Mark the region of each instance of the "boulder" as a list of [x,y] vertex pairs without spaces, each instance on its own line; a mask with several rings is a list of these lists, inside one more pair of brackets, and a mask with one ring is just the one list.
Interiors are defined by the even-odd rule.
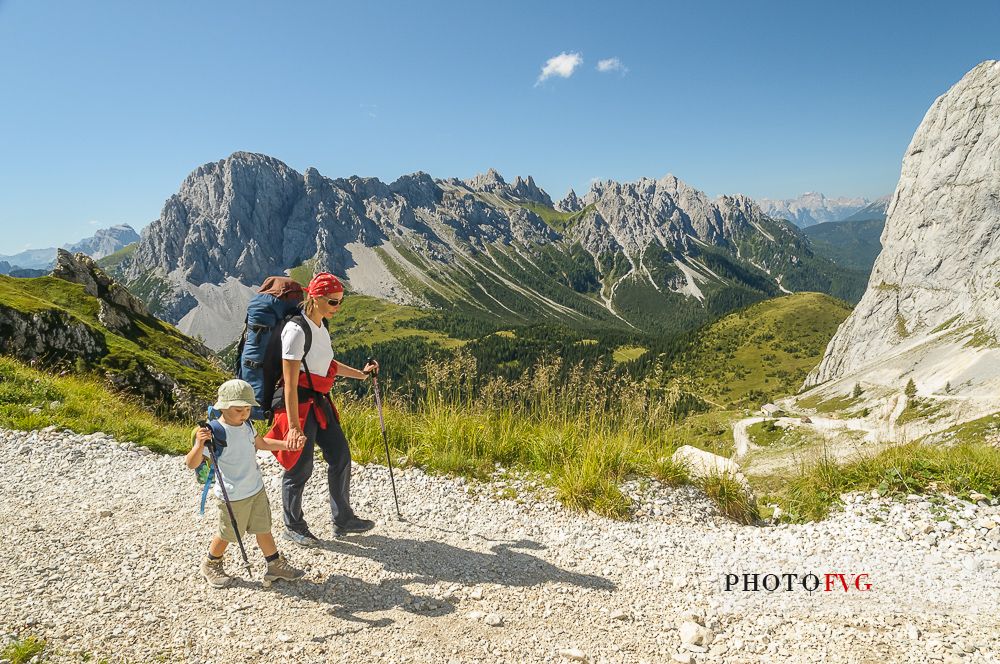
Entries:
[[716,476],[728,476],[740,483],[749,494],[751,490],[749,483],[741,471],[740,465],[731,459],[714,454],[689,445],[684,445],[676,450],[671,458],[673,462],[684,465],[692,477],[701,478]]

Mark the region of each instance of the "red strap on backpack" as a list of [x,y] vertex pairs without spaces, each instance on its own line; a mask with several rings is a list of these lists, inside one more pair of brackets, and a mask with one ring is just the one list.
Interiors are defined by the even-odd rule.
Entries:
[[[307,375],[306,372],[300,372],[298,385],[322,394],[324,398],[329,399],[328,394],[334,383],[337,372],[337,362],[333,360],[326,376]],[[286,408],[275,409],[273,425],[264,437],[286,441],[289,431],[288,416]],[[310,398],[298,405],[300,425],[304,426],[311,408],[320,429],[325,429],[327,425],[326,416],[322,408],[316,406],[314,398]],[[302,449],[297,450],[276,450],[272,451],[281,466],[286,470],[290,470],[294,467],[301,455]],[[335,416],[339,422],[339,413],[331,400],[330,404]]]

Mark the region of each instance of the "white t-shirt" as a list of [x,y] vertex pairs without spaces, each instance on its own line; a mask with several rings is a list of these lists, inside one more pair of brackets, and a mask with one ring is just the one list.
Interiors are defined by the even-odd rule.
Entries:
[[[304,358],[311,374],[322,376],[326,376],[334,359],[334,355],[328,330],[322,325],[316,325],[307,317],[303,317],[311,330],[311,343],[309,352]],[[294,322],[289,322],[284,327],[281,334],[282,352],[282,358],[290,360],[302,360],[305,343],[305,334],[300,325]]]
[[[255,495],[264,488],[262,477],[256,459],[256,449],[254,443],[256,435],[252,428],[246,424],[239,426],[230,426],[221,419],[219,420],[226,432],[226,447],[219,456],[219,465],[230,501],[241,500]],[[217,498],[224,499],[221,488],[217,481],[214,485],[214,492]],[[210,458],[210,453],[207,447],[202,451],[205,457]]]

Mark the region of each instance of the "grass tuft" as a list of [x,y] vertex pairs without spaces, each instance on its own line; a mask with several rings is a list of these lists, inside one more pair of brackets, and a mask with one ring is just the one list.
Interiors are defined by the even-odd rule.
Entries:
[[755,499],[746,490],[741,483],[731,476],[723,474],[713,474],[701,478],[697,483],[713,501],[724,515],[733,520],[746,525],[752,525],[760,519]]
[[13,664],[28,664],[33,658],[38,657],[38,661],[42,661],[42,656],[46,647],[46,641],[34,636],[29,636],[18,639],[8,644],[0,654],[0,659],[6,660]]
[[785,512],[787,520],[795,522],[816,521],[825,518],[844,492],[877,490],[882,495],[901,496],[936,492],[947,493],[966,498],[972,490],[990,496],[1000,495],[1000,450],[977,441],[945,446],[913,443],[889,449],[877,454],[865,456],[851,463],[839,465],[827,455],[804,467],[769,499],[779,504]]

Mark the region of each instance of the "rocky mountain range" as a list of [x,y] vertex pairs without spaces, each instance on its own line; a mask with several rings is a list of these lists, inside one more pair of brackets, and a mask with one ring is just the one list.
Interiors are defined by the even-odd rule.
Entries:
[[786,219],[801,228],[811,226],[819,223],[845,220],[874,202],[862,197],[856,198],[845,197],[829,198],[818,192],[807,192],[794,199],[780,199],[758,198],[756,202],[764,213],[774,218]]
[[[1000,259],[1000,171],[995,167],[1000,160],[1000,62],[990,60],[977,66],[934,102],[918,128],[904,156],[901,177],[890,204],[882,238],[884,248],[875,263],[864,297],[834,336],[820,365],[809,375],[805,384],[828,396],[851,393],[853,384],[882,399],[888,410],[912,407],[918,402],[943,424],[996,411],[1000,404],[1000,285],[995,272]],[[905,385],[912,379],[916,393],[903,394]]]
[[271,156],[242,152],[200,167],[190,174],[145,231],[133,254],[119,265],[118,272],[157,314],[217,349],[230,343],[239,330],[251,288],[270,275],[292,270],[329,270],[345,279],[352,291],[403,303],[460,310],[518,324],[549,320],[580,326],[603,326],[661,331],[688,329],[745,304],[791,290],[818,290],[856,301],[864,278],[814,254],[795,226],[768,218],[752,200],[741,195],[710,198],[673,176],[627,183],[597,182],[581,199],[570,195],[556,206],[530,177],[508,183],[494,169],[468,180],[436,179],[422,172],[403,176],[388,185],[372,177],[327,178],[311,167],[301,174]]
[[[118,251],[126,246],[139,240],[139,234],[127,223],[97,230],[94,235],[62,247],[72,253],[82,253],[96,260],[105,257]],[[38,271],[44,275],[56,265],[57,248],[49,248],[28,250],[9,256],[0,256],[0,274],[13,274],[18,277],[18,271]],[[40,276],[35,274],[23,276]]]

